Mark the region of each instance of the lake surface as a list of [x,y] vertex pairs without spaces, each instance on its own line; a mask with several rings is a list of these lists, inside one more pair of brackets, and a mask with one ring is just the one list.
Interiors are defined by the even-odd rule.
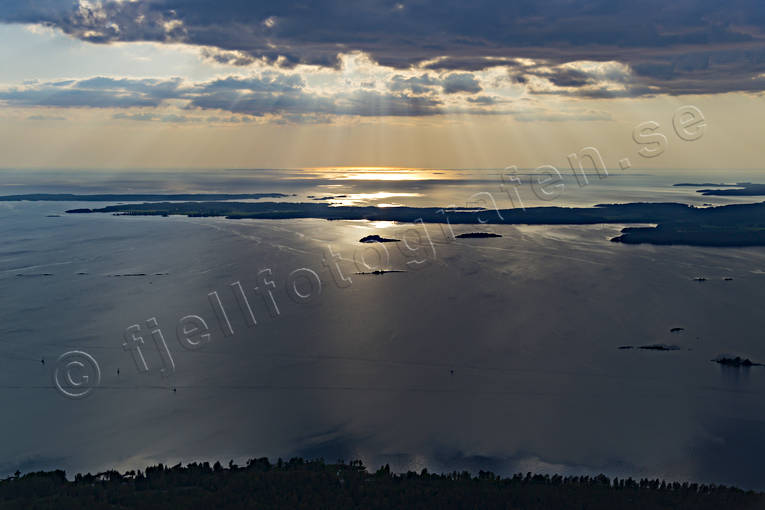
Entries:
[[[388,462],[393,469],[535,471],[696,480],[765,489],[765,367],[727,369],[709,361],[722,353],[764,361],[765,250],[761,248],[716,248],[632,246],[609,242],[621,225],[454,227],[454,233],[482,230],[503,234],[502,238],[452,240],[443,226],[318,220],[232,220],[209,218],[66,215],[64,211],[93,203],[0,202],[0,331],[0,474],[61,467],[69,472],[141,468],[147,463],[301,456],[363,461],[374,468]],[[323,172],[254,171],[114,174],[0,172],[0,193],[285,192],[296,202],[333,195],[336,204],[463,205],[492,197],[499,207],[519,206],[499,187],[498,171],[441,171],[398,180]],[[568,176],[564,193],[550,202],[523,188],[524,205],[590,205],[609,202],[674,201],[701,205],[759,201],[758,197],[702,197],[692,188],[672,188],[673,182],[720,182],[706,175],[612,175],[581,187]],[[100,366],[101,382],[85,399],[64,398],[52,383],[57,357],[73,350],[87,352]],[[210,326],[210,341],[197,351],[182,347],[175,332],[180,318],[194,314]],[[123,347],[126,328],[140,324],[147,373]],[[162,375],[163,359],[146,321],[155,317],[175,367]],[[258,324],[251,327],[230,286],[239,281]],[[231,324],[226,336],[208,295],[216,291]],[[675,351],[619,350],[620,345],[677,344]],[[357,240],[373,233],[407,242],[362,246]],[[354,274],[377,269],[407,271],[382,275]],[[308,269],[320,277],[321,293],[311,280]]]

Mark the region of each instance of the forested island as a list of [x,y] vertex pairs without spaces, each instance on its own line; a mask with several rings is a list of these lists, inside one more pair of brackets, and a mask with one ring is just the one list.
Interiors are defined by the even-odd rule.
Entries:
[[622,223],[650,223],[658,226],[624,228],[621,235],[611,239],[615,242],[631,244],[645,243],[671,245],[676,244],[699,246],[765,246],[765,202],[749,204],[736,204],[714,207],[698,207],[677,203],[650,203],[604,204],[583,208],[557,207],[542,207],[494,210],[478,208],[455,208],[446,210],[434,207],[421,207],[332,206],[322,203],[259,202],[203,202],[164,202],[123,204],[94,209],[73,209],[67,213],[110,213],[120,215],[183,215],[191,217],[221,216],[232,219],[280,219],[313,218],[333,220],[356,220],[466,224],[517,224],[540,225]]
[[653,480],[611,479],[605,476],[559,476],[523,474],[502,478],[490,472],[480,471],[476,476],[466,471],[432,475],[426,471],[395,474],[387,465],[371,473],[360,462],[327,464],[320,460],[307,461],[299,458],[272,463],[266,458],[249,460],[245,466],[198,463],[169,467],[161,464],[137,471],[122,473],[114,471],[76,476],[73,481],[68,481],[63,471],[40,472],[14,476],[0,482],[0,508],[52,510],[81,509],[221,509],[339,509],[352,508],[375,509],[407,508],[428,509],[467,509],[558,510],[582,509],[595,510],[713,510],[759,508],[765,507],[765,494],[723,486]]
[[763,366],[763,364],[755,362],[747,358],[741,358],[740,356],[732,357],[721,356],[717,358],[712,360],[714,362],[724,366],[737,368],[742,367]]
[[359,242],[364,243],[383,243],[396,242],[400,242],[400,240],[396,239],[389,238],[385,238],[375,234],[369,235],[364,237],[359,240]]
[[460,239],[483,238],[499,238],[503,236],[495,233],[485,232],[471,232],[469,233],[463,233],[456,236],[456,238]]

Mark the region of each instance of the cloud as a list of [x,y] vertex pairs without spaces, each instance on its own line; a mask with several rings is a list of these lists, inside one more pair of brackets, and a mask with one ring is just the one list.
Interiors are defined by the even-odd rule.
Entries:
[[27,120],[38,121],[61,121],[68,120],[62,116],[41,115],[32,115],[27,117]]
[[472,93],[479,93],[482,89],[476,77],[469,73],[454,73],[441,77],[435,77],[428,73],[412,76],[394,75],[390,80],[387,87],[392,91],[405,91],[419,95],[433,93],[438,87],[446,94],[452,94],[460,92]]
[[480,92],[482,89],[476,78],[472,74],[466,73],[455,73],[446,76],[442,83],[444,93],[449,94],[459,93],[460,92],[471,93],[471,94]]
[[159,116],[155,114],[151,113],[141,113],[131,114],[121,113],[117,113],[112,116],[113,119],[118,120],[123,120],[146,121],[152,121],[157,120]]
[[130,114],[124,113],[117,113],[112,116],[113,119],[118,120],[125,120],[151,122],[176,123],[200,122],[204,119],[194,117],[190,117],[182,115],[172,114],[166,114],[162,115],[154,113],[148,113],[145,112],[141,113]]
[[[341,76],[335,76],[335,81],[289,72],[267,70],[244,76],[237,75],[223,76],[205,81],[189,81],[178,78],[119,78],[98,76],[74,80],[36,81],[0,89],[0,103],[12,107],[98,108],[124,110],[111,114],[114,120],[177,123],[207,122],[212,123],[235,123],[263,119],[270,122],[292,122],[313,123],[330,122],[337,117],[420,117],[446,114],[475,115],[512,115],[524,121],[537,116],[545,116],[544,120],[571,120],[571,116],[543,110],[532,100],[533,95],[557,94],[564,95],[582,94],[584,88],[558,87],[547,77],[564,73],[559,70],[529,65],[524,70],[530,77],[528,87],[531,96],[508,97],[495,92],[480,94],[484,89],[482,82],[493,81],[488,77],[479,78],[472,73],[420,74],[407,74],[394,73],[378,76],[381,88],[371,88],[362,81],[356,87],[347,84]],[[601,77],[613,72],[607,65],[581,63],[577,69],[593,85],[585,91],[594,97],[598,93],[613,92],[608,88],[615,85],[624,88],[618,81],[603,81]],[[578,114],[578,120],[604,120],[603,115]]]
[[265,72],[259,75],[248,77],[231,76],[217,79],[200,85],[194,88],[194,90],[203,93],[208,93],[224,91],[245,91],[249,90],[268,93],[279,92],[283,93],[292,92],[297,92],[305,86],[305,82],[301,76],[294,74],[289,75],[280,73],[270,72]]
[[408,91],[417,94],[425,94],[433,91],[440,82],[427,73],[422,75],[406,77],[401,75],[396,75],[391,78],[388,88],[393,91]]
[[421,67],[426,69],[441,70],[450,70],[477,71],[493,67],[512,65],[517,61],[511,58],[495,57],[440,57],[431,62],[424,63]]
[[240,51],[225,51],[214,48],[202,48],[201,53],[203,58],[222,64],[238,66],[248,66],[256,62],[255,58],[247,54]]
[[319,114],[339,116],[422,116],[443,113],[439,99],[399,94],[383,93],[367,90],[358,90],[350,92],[340,92],[333,95],[322,95],[306,91],[286,91],[278,93],[258,90],[219,90],[200,94],[190,99],[189,107],[213,110],[221,110],[258,117],[268,115],[312,115]]
[[488,106],[498,104],[504,102],[504,100],[495,96],[487,96],[483,95],[479,96],[468,97],[466,100],[471,103],[476,104]]
[[[637,80],[634,72],[628,65],[615,61],[578,61],[554,65],[547,61],[536,61],[532,59],[522,59],[507,64],[505,77],[498,80],[521,87],[527,94],[595,99],[653,96],[664,92],[660,86],[647,84],[645,81]],[[681,92],[673,91],[669,93],[697,93],[688,88]],[[501,88],[501,84],[495,82],[493,86]],[[676,87],[681,82],[676,82]]]
[[119,79],[103,77],[96,77],[82,80],[68,80],[40,83],[30,83],[24,86],[0,89],[0,100],[12,106],[38,106],[68,108],[75,107],[114,108],[157,107],[167,99],[177,97],[181,79]]
[[[399,3],[381,0],[348,4],[340,0],[319,0],[312,2],[242,2],[235,0],[192,2],[177,0],[29,0],[24,2],[0,0],[0,21],[16,23],[38,23],[58,28],[74,37],[98,43],[125,41],[181,42],[202,47],[205,57],[225,64],[242,65],[263,62],[290,68],[300,64],[339,67],[339,55],[362,51],[381,64],[403,70],[419,65],[432,70],[473,71],[499,66],[511,66],[518,59],[532,59],[554,67],[577,61],[617,61],[632,69],[632,84],[672,94],[760,90],[748,81],[765,71],[765,10],[757,0],[702,1],[552,0],[546,2],[478,0],[468,3],[456,0],[422,0]],[[554,85],[565,87],[590,87],[589,78],[572,69],[547,76]]]
[[381,92],[365,88],[351,89],[308,90],[301,75],[266,71],[252,76],[230,76],[202,82],[185,82],[179,78],[163,79],[125,79],[105,77],[95,77],[84,79],[29,83],[25,86],[0,89],[0,101],[9,106],[24,107],[95,108],[143,109],[136,113],[117,113],[112,117],[119,120],[185,122],[193,120],[185,116],[169,115],[144,111],[149,108],[172,106],[186,110],[215,110],[254,117],[283,116],[294,120],[302,116],[419,116],[443,113],[442,102],[437,96],[417,96],[404,92]]

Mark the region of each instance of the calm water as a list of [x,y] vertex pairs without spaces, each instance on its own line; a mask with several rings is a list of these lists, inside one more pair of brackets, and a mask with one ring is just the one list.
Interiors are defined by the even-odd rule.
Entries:
[[[0,314],[0,434],[0,473],[64,467],[70,472],[143,467],[148,463],[302,455],[330,460],[360,458],[374,467],[387,462],[396,469],[579,472],[701,480],[765,489],[761,458],[765,450],[765,368],[725,369],[709,360],[725,352],[764,361],[765,250],[618,245],[607,241],[621,226],[490,227],[503,238],[449,241],[439,225],[422,226],[314,220],[259,221],[62,214],[64,210],[93,204],[0,202]],[[219,191],[296,193],[290,200],[342,195],[336,203],[459,205],[490,192],[500,207],[510,206],[495,177],[469,171],[434,174],[410,182],[336,179],[337,175],[239,171],[220,174],[1,174],[0,193]],[[718,198],[697,196],[692,188],[671,188],[672,182],[722,180],[709,177],[615,175],[580,188],[572,179],[556,202],[541,201],[526,189],[525,205],[577,205],[636,200],[726,203]],[[101,384],[84,400],[65,399],[52,385],[56,357],[73,349],[88,352],[101,368]],[[175,336],[178,320],[190,314],[201,316],[211,329],[211,341],[199,350],[184,349]],[[122,345],[125,329],[141,324],[147,373],[141,372]],[[145,321],[155,317],[173,358],[175,370],[160,374],[163,363]],[[298,278],[297,291],[312,298],[302,303],[287,286],[291,271],[312,269],[321,279],[321,291]],[[258,324],[250,328],[230,288],[235,281],[242,284]],[[410,251],[398,244],[359,247],[358,239],[370,233],[407,239]],[[225,336],[207,295],[217,291],[234,332]],[[681,350],[666,352],[619,350],[619,345],[676,344]],[[341,258],[336,261],[349,282],[336,279],[326,264],[328,246]],[[261,270],[266,268],[275,284],[269,307]],[[353,274],[380,267],[408,271],[381,276]]]

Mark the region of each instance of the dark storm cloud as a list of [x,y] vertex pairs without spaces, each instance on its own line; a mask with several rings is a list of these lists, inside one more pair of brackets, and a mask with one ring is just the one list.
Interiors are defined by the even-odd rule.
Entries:
[[[639,83],[671,93],[716,92],[751,89],[741,83],[765,71],[765,34],[765,7],[759,0],[699,1],[555,0],[540,3],[536,0],[500,1],[419,0],[415,1],[377,0],[350,3],[342,0],[263,2],[176,0],[145,0],[136,2],[51,0],[12,1],[0,0],[0,19],[7,22],[44,23],[79,38],[95,42],[124,41],[180,41],[209,48],[206,56],[221,62],[245,65],[257,59],[290,67],[299,63],[338,66],[338,54],[361,50],[383,65],[404,69],[421,63],[431,68],[470,71],[506,64],[512,59],[523,57],[546,61],[552,65],[581,60],[617,60],[631,66]],[[572,87],[587,85],[587,78],[573,73],[552,79]],[[711,74],[717,77],[711,80],[697,78]]]

